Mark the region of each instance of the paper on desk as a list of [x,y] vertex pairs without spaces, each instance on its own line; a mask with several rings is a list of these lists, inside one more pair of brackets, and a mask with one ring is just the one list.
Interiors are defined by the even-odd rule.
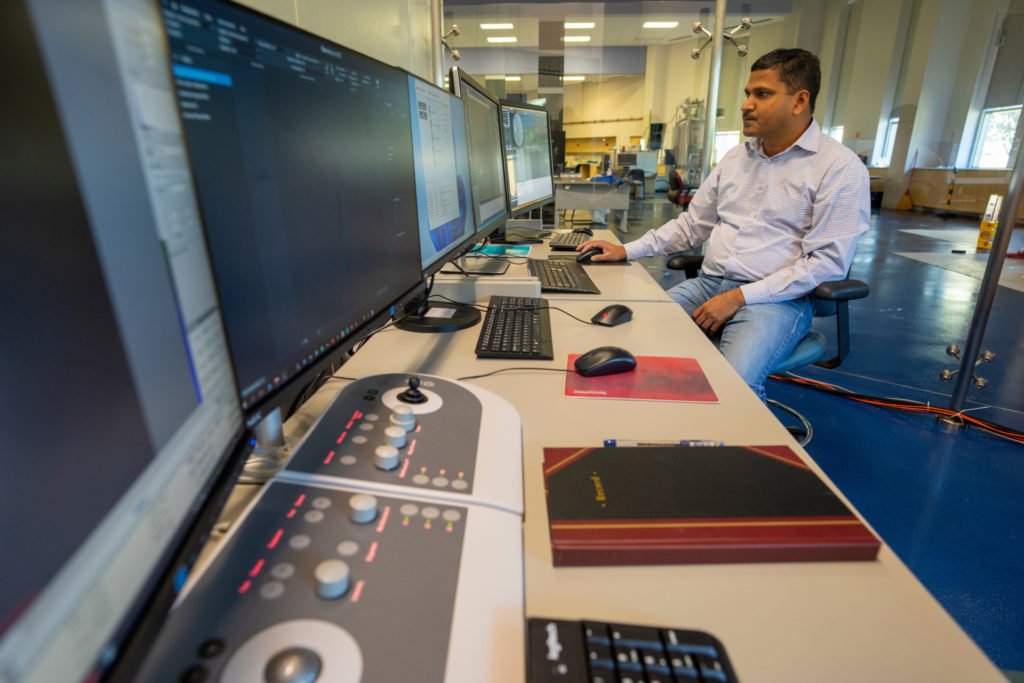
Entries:
[[631,372],[593,377],[584,377],[574,372],[574,362],[582,354],[569,354],[568,359],[564,395],[568,397],[626,399],[640,400],[719,403],[718,397],[696,359],[692,358],[637,356],[637,367]]

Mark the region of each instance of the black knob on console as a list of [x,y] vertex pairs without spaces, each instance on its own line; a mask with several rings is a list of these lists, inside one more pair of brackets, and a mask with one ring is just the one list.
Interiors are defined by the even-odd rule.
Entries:
[[428,399],[419,389],[420,381],[418,377],[412,376],[408,381],[409,389],[399,394],[398,399],[406,403],[417,404],[425,403]]

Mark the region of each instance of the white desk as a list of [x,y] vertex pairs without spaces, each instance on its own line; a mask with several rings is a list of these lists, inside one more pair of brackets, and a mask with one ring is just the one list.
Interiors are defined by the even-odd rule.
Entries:
[[[732,444],[788,444],[819,470],[698,329],[672,302],[633,302],[634,321],[615,328],[590,328],[552,310],[555,361],[529,361],[529,366],[565,368],[566,355],[608,344],[623,346],[637,355],[673,355],[697,357],[720,399],[718,405],[576,399],[562,397],[562,374],[532,371],[512,372],[471,381],[508,399],[522,416],[524,444],[526,612],[528,616],[601,619],[705,629],[720,637],[743,683],[766,681],[1005,681],[1000,674],[886,545],[875,562],[856,562],[560,568],[552,567],[541,467],[544,446],[597,446],[604,438],[641,439],[717,439]],[[478,328],[443,335],[420,335],[389,329],[374,337],[339,373],[353,377],[388,372],[428,373],[457,378],[517,365],[516,361],[478,360],[473,354]],[[327,391],[303,407],[296,425],[305,424],[328,403]],[[559,301],[558,305],[583,318],[594,313],[594,301]]]

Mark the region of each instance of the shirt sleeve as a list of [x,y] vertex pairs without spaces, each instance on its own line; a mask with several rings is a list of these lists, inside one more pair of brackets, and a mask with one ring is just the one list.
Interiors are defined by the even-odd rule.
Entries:
[[693,249],[705,241],[718,222],[717,199],[720,166],[716,166],[706,181],[701,184],[690,203],[688,209],[656,229],[652,229],[636,240],[624,245],[628,260],[656,255],[663,255]]
[[869,229],[870,209],[869,178],[867,169],[859,159],[844,160],[838,162],[823,178],[812,205],[811,225],[801,242],[803,256],[795,262],[760,280],[740,287],[747,304],[768,303],[795,299],[810,292],[820,283],[845,278],[850,267],[858,239]]

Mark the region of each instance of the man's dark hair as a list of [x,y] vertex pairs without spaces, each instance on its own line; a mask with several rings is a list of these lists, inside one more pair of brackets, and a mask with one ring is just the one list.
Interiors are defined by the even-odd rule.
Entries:
[[780,80],[788,87],[790,94],[805,88],[810,94],[810,110],[813,115],[817,95],[820,89],[821,75],[819,59],[813,54],[803,49],[776,49],[758,58],[751,67],[751,71],[777,69]]

